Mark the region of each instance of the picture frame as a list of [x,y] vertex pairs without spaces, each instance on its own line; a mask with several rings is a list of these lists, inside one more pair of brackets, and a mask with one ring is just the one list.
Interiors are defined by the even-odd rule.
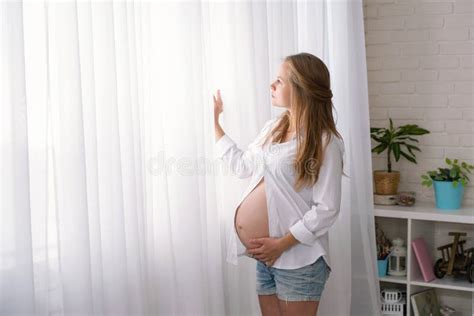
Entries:
[[411,295],[411,302],[414,316],[442,316],[440,309],[441,307],[439,303],[438,298],[434,289],[428,289],[415,294]]

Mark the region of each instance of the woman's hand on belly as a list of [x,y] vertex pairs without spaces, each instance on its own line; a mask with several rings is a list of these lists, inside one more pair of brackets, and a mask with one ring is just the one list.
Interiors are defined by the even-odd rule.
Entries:
[[247,249],[247,252],[253,256],[253,258],[257,259],[263,262],[268,266],[272,266],[274,263],[281,255],[285,250],[279,238],[264,237],[262,238],[256,238],[251,240],[250,243],[255,247]]
[[289,233],[283,237],[279,238],[266,237],[260,238],[255,238],[250,241],[251,245],[256,245],[252,248],[247,249],[247,252],[253,256],[253,258],[257,259],[263,262],[268,266],[272,266],[276,260],[280,257],[283,252],[300,242],[298,242],[291,233]]

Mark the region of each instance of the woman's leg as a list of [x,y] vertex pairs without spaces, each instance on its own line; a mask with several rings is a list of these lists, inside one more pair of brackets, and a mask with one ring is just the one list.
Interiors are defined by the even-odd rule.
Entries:
[[325,262],[324,257],[319,257],[314,263],[300,268],[291,270],[285,269],[274,269],[276,287],[279,300],[280,310],[282,316],[299,315],[304,315],[313,316],[317,315],[319,305],[319,301],[330,273],[330,269]]
[[282,315],[280,309],[279,301],[276,295],[275,294],[273,295],[258,295],[258,297],[260,308],[262,315],[263,316],[278,316]]
[[319,301],[293,301],[289,302],[281,300],[279,300],[279,303],[282,316],[298,315],[305,316],[313,316],[317,315],[318,305],[319,307]]

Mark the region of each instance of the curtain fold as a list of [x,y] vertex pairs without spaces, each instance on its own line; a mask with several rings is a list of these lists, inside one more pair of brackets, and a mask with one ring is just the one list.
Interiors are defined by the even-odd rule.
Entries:
[[6,306],[6,310],[16,314],[27,314],[34,308],[33,251],[31,224],[29,175],[28,156],[28,139],[27,102],[25,93],[26,87],[24,74],[25,70],[25,61],[23,37],[23,23],[22,6],[18,3],[9,3],[1,2],[0,7],[0,39],[1,51],[0,55],[1,69],[0,102],[1,106],[0,113],[1,126],[0,135],[0,146],[1,150],[0,161],[0,260],[0,306]]
[[[322,304],[322,312],[327,315],[334,313],[340,315],[380,315],[379,288],[376,266],[375,240],[371,173],[372,167],[371,162],[370,127],[368,107],[368,93],[362,4],[358,1],[327,1],[327,18],[328,24],[327,51],[328,65],[332,79],[333,100],[337,113],[337,127],[344,138],[346,149],[345,170],[351,178],[343,178],[343,191],[341,205],[341,217],[330,232],[330,245],[331,257],[338,258],[334,276]],[[337,297],[350,298],[342,304],[337,303]],[[346,282],[346,287],[337,286],[342,282]],[[331,293],[339,295],[328,295]]]
[[212,96],[219,87],[224,100],[223,127],[243,148],[252,141],[264,122],[282,112],[270,103],[270,85],[284,56],[304,51],[320,56],[330,70],[338,128],[344,138],[347,156],[345,170],[351,177],[343,179],[343,197],[340,219],[330,232],[330,260],[334,268],[323,296],[318,315],[376,315],[379,308],[375,260],[368,105],[362,6],[361,1],[137,2],[55,1],[25,2],[0,2],[1,29],[0,152],[0,315],[77,315],[259,315],[255,286],[255,261],[241,257],[238,268],[225,262],[228,231],[232,229],[233,207],[249,182],[232,176],[221,162],[213,159],[214,142]]

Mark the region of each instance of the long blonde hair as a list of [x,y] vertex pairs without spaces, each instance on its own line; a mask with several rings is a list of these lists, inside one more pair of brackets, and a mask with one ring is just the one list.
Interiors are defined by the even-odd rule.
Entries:
[[[295,55],[291,55],[284,58],[289,70],[288,80],[290,84],[290,97],[292,116],[296,128],[297,150],[293,163],[296,173],[295,189],[299,191],[303,185],[312,186],[318,180],[326,146],[330,141],[333,134],[342,139],[336,128],[333,116],[332,92],[330,88],[330,74],[324,62],[314,55],[307,53],[300,53]],[[272,131],[267,135],[264,144],[270,139],[274,142],[280,143],[287,133],[290,123],[290,113],[287,109],[281,116]]]

